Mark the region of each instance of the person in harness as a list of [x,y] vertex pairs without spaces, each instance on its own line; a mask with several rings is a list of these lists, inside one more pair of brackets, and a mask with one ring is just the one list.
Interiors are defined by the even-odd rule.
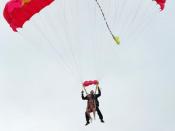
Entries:
[[86,94],[88,95],[84,96],[84,91],[80,92],[82,93],[82,98],[83,100],[87,100],[87,106],[85,114],[86,122],[85,126],[86,125],[88,125],[90,123],[89,120],[92,119],[90,115],[90,113],[94,112],[93,113],[95,118],[95,113],[96,111],[98,115],[100,120],[101,120],[102,123],[104,123],[103,116],[99,108],[99,104],[98,97],[102,96],[101,95],[101,91],[98,84],[96,84],[96,89],[98,90],[98,94],[94,93],[93,89],[92,91],[91,89],[90,94]]

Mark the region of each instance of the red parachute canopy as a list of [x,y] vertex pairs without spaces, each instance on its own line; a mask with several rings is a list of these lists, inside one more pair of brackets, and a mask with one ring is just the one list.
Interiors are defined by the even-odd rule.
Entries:
[[45,7],[52,3],[55,0],[10,0],[5,6],[4,11],[3,13],[4,17],[9,24],[10,26],[13,30],[13,31],[17,32],[17,28],[22,28],[23,24],[28,20],[35,14],[37,13]]
[[87,86],[99,84],[99,81],[97,80],[91,80],[89,81],[84,81],[83,84],[84,87],[88,87]]
[[165,5],[166,1],[167,0],[155,0],[158,5],[159,3],[161,11],[164,10]]

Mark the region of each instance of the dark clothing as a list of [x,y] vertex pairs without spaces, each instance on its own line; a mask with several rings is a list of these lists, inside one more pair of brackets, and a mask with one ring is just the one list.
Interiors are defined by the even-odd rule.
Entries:
[[[97,106],[96,109],[98,115],[100,120],[103,120],[103,116],[99,108],[99,106]],[[89,122],[90,119],[86,111],[85,113],[85,117],[87,122]]]
[[96,106],[96,110],[100,120],[103,120],[103,116],[99,108],[99,106]]
[[[99,106],[98,96],[99,98],[101,95],[101,91],[102,90],[98,89],[98,94],[94,94],[93,96],[97,107],[98,106]],[[82,99],[84,100],[88,100],[87,95],[85,98],[82,92]]]
[[[101,95],[101,91],[102,90],[98,89],[98,94],[94,94],[93,97],[93,98],[95,101],[96,106],[96,110],[100,120],[103,120],[103,116],[99,108],[99,104],[98,97],[102,96]],[[90,119],[87,112],[85,112],[85,117],[87,122],[89,122]],[[88,100],[88,99],[87,95],[85,98],[82,92],[82,99],[84,100]]]
[[88,124],[90,119],[87,113],[86,111],[85,113],[85,117]]

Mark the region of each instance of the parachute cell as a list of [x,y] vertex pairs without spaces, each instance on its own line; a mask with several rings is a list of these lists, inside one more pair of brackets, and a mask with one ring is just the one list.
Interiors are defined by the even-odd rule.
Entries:
[[35,14],[37,13],[45,7],[52,3],[55,0],[10,0],[6,5],[4,9],[3,16],[4,14],[4,17],[9,24],[10,26],[13,30],[13,31],[17,32],[17,28],[22,28],[23,24],[28,20]]

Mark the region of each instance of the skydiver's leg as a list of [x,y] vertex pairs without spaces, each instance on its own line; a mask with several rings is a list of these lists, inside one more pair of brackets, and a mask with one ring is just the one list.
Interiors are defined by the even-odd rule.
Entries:
[[100,120],[102,121],[100,122],[105,122],[103,120],[103,116],[100,110],[99,111],[99,107],[97,105],[96,110]]
[[86,112],[85,111],[86,122],[90,123],[89,122],[90,118],[88,113]]
[[93,108],[93,112],[94,118],[95,120],[95,118],[96,114],[95,116],[96,110],[96,108]]
[[84,125],[88,125],[90,122],[89,121],[91,118],[89,110],[88,109],[85,113],[86,120],[86,124]]
[[90,117],[89,119],[89,115],[86,111],[85,113],[86,123],[85,125],[88,125],[90,123],[89,121]]

